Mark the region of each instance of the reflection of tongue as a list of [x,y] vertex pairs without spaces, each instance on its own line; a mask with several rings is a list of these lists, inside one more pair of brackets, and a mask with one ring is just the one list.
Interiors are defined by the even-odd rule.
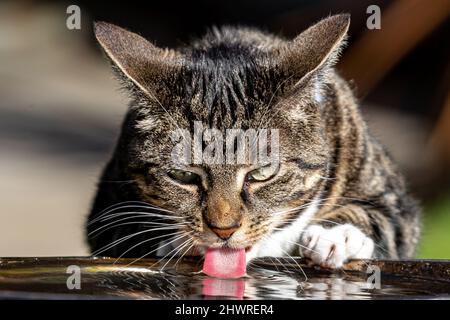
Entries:
[[246,273],[246,254],[245,249],[239,249],[221,248],[217,249],[209,248],[205,255],[205,259],[203,267],[203,272],[208,275],[213,277],[224,278],[238,278],[244,276]]

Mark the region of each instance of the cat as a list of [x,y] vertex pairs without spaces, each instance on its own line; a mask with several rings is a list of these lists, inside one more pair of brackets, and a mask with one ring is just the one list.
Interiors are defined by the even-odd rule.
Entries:
[[[416,201],[408,194],[404,180],[382,146],[370,134],[358,108],[356,100],[346,81],[337,74],[334,66],[345,43],[350,22],[350,15],[342,14],[325,18],[290,40],[245,27],[231,27],[213,28],[202,38],[178,49],[161,49],[134,33],[105,22],[97,22],[94,26],[95,35],[131,100],[116,148],[100,179],[97,193],[86,226],[88,243],[94,255],[137,258],[157,256],[204,256],[206,270],[230,275],[257,256],[301,256],[322,267],[337,269],[349,260],[378,258],[399,259],[414,257],[420,236],[420,209]],[[180,128],[192,133],[195,123],[224,132],[229,128],[248,129],[276,128],[279,132],[279,165],[273,166],[204,164],[174,165],[171,155],[174,144],[170,134]]]

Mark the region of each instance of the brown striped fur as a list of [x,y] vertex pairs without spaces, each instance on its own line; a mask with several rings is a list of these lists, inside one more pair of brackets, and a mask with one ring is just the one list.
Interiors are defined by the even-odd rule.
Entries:
[[[373,257],[394,258],[410,258],[414,256],[420,233],[419,210],[414,200],[408,195],[403,179],[382,147],[369,133],[359,111],[353,94],[346,82],[338,76],[333,67],[344,42],[349,23],[349,15],[340,15],[327,18],[305,31],[292,41],[246,28],[229,28],[215,29],[189,46],[170,50],[159,49],[138,35],[106,23],[96,24],[96,36],[132,99],[116,149],[100,180],[99,187],[88,221],[95,221],[105,208],[128,201],[141,201],[171,211],[186,223],[179,229],[189,233],[195,247],[226,246],[235,248],[252,247],[268,236],[290,226],[314,199],[320,199],[319,209],[311,222],[329,228],[336,224],[352,224],[377,243]],[[201,165],[185,169],[198,173],[203,179],[196,185],[181,185],[167,176],[172,167],[170,155],[173,146],[169,133],[179,127],[192,130],[194,121],[201,121],[205,127],[216,128],[224,132],[228,128],[275,128],[280,130],[281,165],[278,173],[266,182],[253,183],[239,176],[256,168],[243,165]],[[160,243],[145,242],[151,236],[160,235],[170,237],[170,231],[156,231],[149,234],[143,234],[104,250],[103,255],[118,256],[126,252],[126,256],[141,256]],[[144,230],[144,226],[137,223],[113,227],[97,236],[87,236],[93,252],[117,239]],[[213,227],[224,228],[237,224],[241,227],[228,241],[221,240],[211,231]],[[88,233],[99,227],[97,222],[88,224]],[[130,251],[126,250],[141,241],[145,243]],[[299,239],[303,230],[298,230]]]

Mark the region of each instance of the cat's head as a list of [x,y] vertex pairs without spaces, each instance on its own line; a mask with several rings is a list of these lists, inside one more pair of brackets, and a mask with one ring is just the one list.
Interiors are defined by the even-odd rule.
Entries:
[[[325,135],[325,122],[322,116],[327,99],[327,80],[346,35],[349,23],[349,15],[338,15],[322,20],[290,41],[245,28],[212,29],[205,37],[189,46],[177,50],[160,49],[140,36],[113,25],[105,23],[95,23],[95,34],[126,88],[131,93],[132,101],[116,153],[117,165],[125,176],[135,182],[141,200],[174,212],[186,222],[184,226],[199,247],[215,247],[248,248],[296,219],[320,191],[327,173],[330,152]],[[240,129],[246,134],[256,134],[257,144],[265,134],[270,161],[249,161],[242,163],[227,161],[227,136],[231,129]],[[179,147],[181,142],[188,142],[187,159]],[[198,150],[208,152],[213,159],[206,160],[197,154]],[[204,141],[195,146],[195,134]],[[236,142],[230,150],[239,150]],[[214,144],[221,138],[223,143]]]

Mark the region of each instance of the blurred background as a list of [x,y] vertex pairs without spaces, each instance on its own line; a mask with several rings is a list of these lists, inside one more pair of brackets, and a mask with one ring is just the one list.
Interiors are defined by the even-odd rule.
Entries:
[[[94,40],[91,21],[104,20],[137,32],[161,46],[175,46],[185,43],[194,36],[199,36],[211,25],[234,24],[254,26],[288,37],[293,37],[311,24],[330,14],[348,12],[352,15],[349,43],[337,67],[343,76],[350,82],[361,102],[361,109],[374,135],[384,143],[407,177],[411,190],[421,201],[424,208],[424,225],[423,240],[417,258],[450,259],[450,0],[357,0],[316,0],[164,1],[111,3],[107,1],[0,1],[0,256],[64,256],[89,254],[83,239],[83,224],[95,191],[96,181],[113,148],[122,118],[127,108],[127,102]],[[66,27],[67,7],[73,3],[81,8],[81,30],[70,30]],[[366,11],[369,4],[381,7],[381,30],[369,30],[365,24],[370,15]]]

